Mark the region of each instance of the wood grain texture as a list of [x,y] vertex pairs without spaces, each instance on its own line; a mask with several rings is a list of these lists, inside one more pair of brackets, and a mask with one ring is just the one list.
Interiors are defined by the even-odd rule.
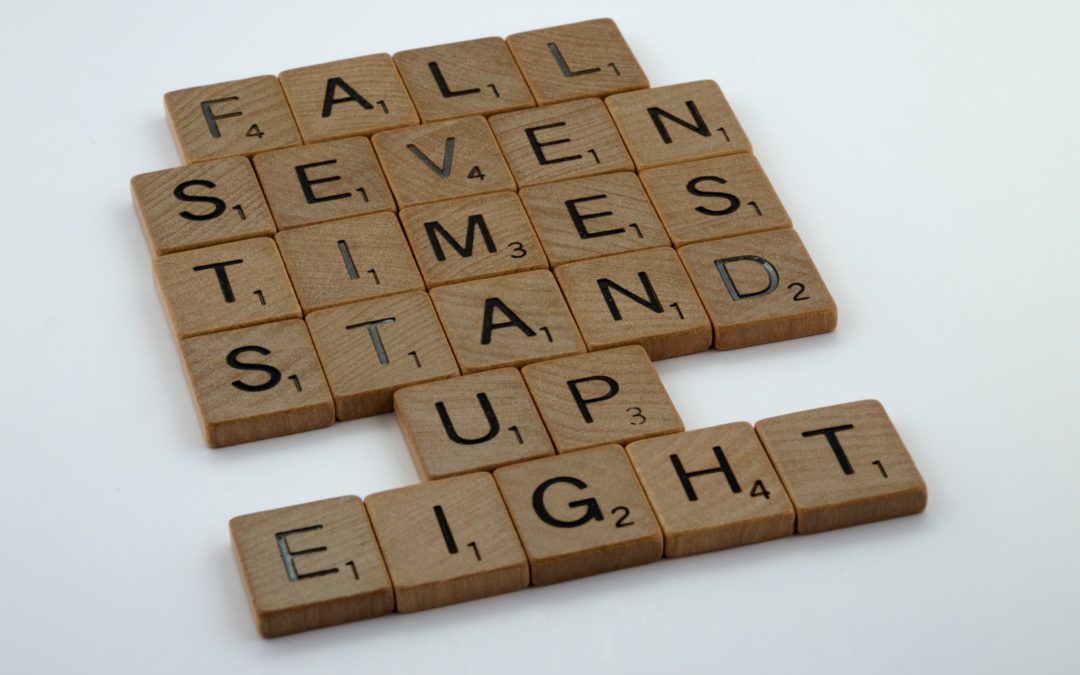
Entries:
[[397,419],[418,472],[425,481],[479,471],[489,471],[500,466],[554,454],[554,448],[520,373],[515,368],[502,368],[399,389],[394,396],[394,407]]
[[666,247],[625,253],[567,264],[556,268],[555,274],[588,349],[594,351],[631,344],[642,345],[651,359],[656,360],[708,350],[713,342],[712,325],[675,251]]
[[520,196],[551,264],[555,266],[575,261],[655,247],[670,245],[670,240],[636,174],[629,172],[618,172],[526,187],[520,191]]
[[654,436],[684,431],[682,422],[644,349],[634,345],[536,363],[523,367],[522,374],[558,452],[563,453],[611,443],[622,444]]
[[300,309],[274,240],[269,238],[256,238],[165,255],[154,260],[153,267],[157,286],[174,332],[180,338],[289,318],[300,318]]
[[497,469],[494,476],[529,559],[532,584],[539,586],[656,561],[661,557],[663,548],[662,535],[652,511],[622,448],[615,444],[574,453],[536,460]]
[[491,474],[477,473],[382,492],[367,496],[366,504],[392,580],[398,612],[413,612],[524,589],[529,585],[529,567],[522,546]]
[[716,81],[704,80],[617,94],[606,98],[605,102],[638,170],[716,156],[752,152],[752,146]]
[[241,155],[249,156],[268,150],[299,145],[301,138],[277,78],[267,75],[172,91],[164,95],[166,114],[179,152],[184,163]]
[[517,195],[511,192],[502,192],[404,208],[400,214],[402,225],[428,287],[524,271],[547,268],[548,262],[527,215]]
[[573,99],[606,95],[650,86],[648,80],[614,21],[604,18],[534,30],[508,36],[507,42],[538,103],[544,105]]
[[277,243],[300,303],[305,313],[353,301],[425,289],[423,281],[394,213],[380,213],[287,230],[278,234]]
[[744,421],[634,442],[626,446],[626,452],[647,496],[663,532],[665,557],[680,557],[759,542],[794,534],[795,511],[780,480],[751,425]]
[[305,317],[333,395],[338,419],[345,420],[389,412],[393,409],[393,391],[405,386],[458,375],[459,370],[428,296],[422,292],[412,292],[357,302],[314,312]]
[[211,447],[219,447],[326,427],[334,422],[334,411],[329,389],[306,327],[301,320],[287,320],[196,337],[181,341],[180,348],[187,375],[207,444]]
[[829,332],[835,329],[837,322],[837,309],[811,258],[794,230],[785,229],[691,245],[679,249],[679,254],[714,326],[715,347],[722,350],[738,348]]
[[403,51],[395,54],[394,59],[424,123],[472,115],[485,115],[535,106],[534,99],[504,41],[496,36]]
[[922,512],[928,502],[926,485],[884,408],[876,400],[865,400],[794,413],[759,421],[755,427],[797,511],[797,532],[807,534]]
[[345,496],[235,517],[229,523],[234,550],[260,633],[265,637],[274,637],[389,614],[394,608],[393,589],[363,504],[357,496]]

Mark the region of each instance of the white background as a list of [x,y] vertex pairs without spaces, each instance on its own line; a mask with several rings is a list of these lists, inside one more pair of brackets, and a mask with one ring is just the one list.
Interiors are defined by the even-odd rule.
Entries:
[[[350,2],[185,2],[162,4],[5,2],[0,19],[0,291],[3,301],[0,599],[0,669],[7,673],[280,673],[416,671],[785,672],[1079,672],[1080,532],[1078,429],[1080,102],[1076,3],[648,2]],[[270,641],[258,638],[229,546],[226,521],[237,514],[343,494],[364,495],[418,480],[392,415],[338,424],[329,429],[219,450],[205,448],[171,335],[152,283],[150,257],[127,193],[130,176],[179,163],[160,104],[163,92],[341,58],[511,32],[613,15],[655,86],[711,77],[722,85],[838,303],[841,323],[835,334],[725,353],[709,352],[657,364],[688,429],[868,397],[882,400],[929,484],[930,507],[920,516],[652,565],[418,614],[392,616]]]

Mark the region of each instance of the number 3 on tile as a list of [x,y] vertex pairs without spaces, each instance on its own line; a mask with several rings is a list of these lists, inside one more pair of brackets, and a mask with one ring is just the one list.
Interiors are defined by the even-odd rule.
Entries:
[[627,408],[626,411],[631,417],[630,425],[637,426],[643,424],[648,420],[644,415],[641,408],[635,406]]

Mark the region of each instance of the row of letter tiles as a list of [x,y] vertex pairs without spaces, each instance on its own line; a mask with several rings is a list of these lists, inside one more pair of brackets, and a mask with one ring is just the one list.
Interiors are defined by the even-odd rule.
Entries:
[[341,497],[237,517],[229,523],[232,539],[259,631],[270,637],[392,613],[411,612],[557,582],[669,558],[692,555],[799,534],[808,534],[917,513],[926,508],[926,486],[883,407],[876,401],[860,401],[765,419],[754,426],[741,422],[656,437],[622,446],[613,444],[532,460],[484,473],[470,473],[374,494],[365,499]]

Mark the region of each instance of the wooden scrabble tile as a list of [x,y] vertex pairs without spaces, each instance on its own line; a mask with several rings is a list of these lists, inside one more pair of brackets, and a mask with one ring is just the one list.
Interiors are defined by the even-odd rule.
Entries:
[[167,117],[178,149],[185,163],[239,155],[251,156],[256,153],[300,144],[301,138],[277,78],[267,75],[168,92],[164,98]]
[[585,352],[585,345],[553,275],[545,269],[448,285],[431,289],[430,294],[463,373],[468,373],[505,366],[517,366],[539,360]]
[[627,446],[626,451],[663,531],[665,557],[681,557],[783,537],[794,533],[795,511],[752,426],[745,421],[634,442]]
[[511,192],[502,192],[404,208],[400,213],[401,221],[426,283],[430,286],[495,276],[516,272],[547,268],[548,262],[527,215],[517,195]]
[[641,169],[723,155],[752,152],[752,146],[717,83],[711,79],[612,95],[604,100],[637,167]]
[[334,422],[334,411],[329,389],[305,325],[301,320],[287,320],[190,338],[180,342],[184,364],[207,444],[213,448],[326,427]]
[[425,286],[394,213],[380,213],[286,230],[277,235],[277,243],[304,313],[344,303],[407,291],[424,290]]
[[396,205],[368,138],[355,137],[263,153],[254,157],[254,165],[279,229],[396,209]]
[[287,70],[278,76],[305,144],[352,136],[367,135],[380,131],[419,123],[417,112],[394,63],[389,54],[374,54],[365,56]]
[[498,191],[516,190],[516,186],[487,121],[481,117],[467,117],[458,119],[381,132],[371,137],[376,151],[400,207]]
[[614,21],[610,19],[597,19],[515,34],[508,37],[507,42],[538,103],[542,105],[578,98],[599,96],[648,87],[649,82]]
[[670,240],[636,174],[629,172],[618,172],[526,187],[520,191],[520,196],[552,265],[660,246],[670,246]]
[[500,466],[554,454],[554,448],[518,369],[504,368],[398,389],[394,396],[395,413],[418,472],[425,481],[478,471],[488,471]]
[[393,57],[424,123],[471,115],[483,115],[535,106],[534,99],[504,41],[497,36],[398,52]]
[[785,415],[758,421],[756,430],[795,506],[798,533],[812,533],[917,513],[926,507],[927,489],[919,472],[882,405],[876,400],[864,400]]
[[154,274],[162,300],[174,331],[180,338],[283,319],[300,317],[300,307],[273,239],[262,237],[164,255],[154,260]]
[[260,633],[265,637],[272,637],[384,615],[394,610],[393,589],[363,503],[356,496],[345,496],[235,517],[229,523],[234,549]]
[[389,412],[393,409],[393,392],[404,386],[458,375],[458,368],[428,296],[420,291],[367,300],[313,312],[306,319],[333,395],[338,419],[345,420]]
[[644,349],[634,345],[531,364],[522,369],[522,374],[558,452],[563,453],[610,443],[622,444],[654,436],[684,431],[682,422]]
[[592,351],[639,343],[653,360],[708,350],[712,345],[712,325],[674,249],[664,247],[626,253],[572,263],[558,267],[555,274],[588,349]]
[[243,157],[234,157],[137,175],[130,180],[134,204],[145,235],[154,256],[258,236],[274,236],[276,228],[249,160]]
[[642,171],[640,178],[676,247],[702,241],[791,227],[791,220],[756,158],[750,154],[739,154]]
[[538,586],[656,561],[662,556],[663,540],[654,515],[622,448],[616,445],[607,445],[571,454],[557,456],[504,467],[495,471],[494,476],[529,559],[532,583]]
[[713,324],[716,349],[726,350],[829,332],[836,328],[837,309],[811,258],[794,230],[785,229],[691,245],[679,249],[680,256]]
[[599,99],[587,99],[497,115],[490,118],[490,124],[518,185],[525,186],[597,174],[633,169],[633,164],[607,110]]
[[372,494],[365,501],[390,574],[399,612],[413,612],[524,589],[530,584],[528,562],[494,480],[489,473],[476,473]]

